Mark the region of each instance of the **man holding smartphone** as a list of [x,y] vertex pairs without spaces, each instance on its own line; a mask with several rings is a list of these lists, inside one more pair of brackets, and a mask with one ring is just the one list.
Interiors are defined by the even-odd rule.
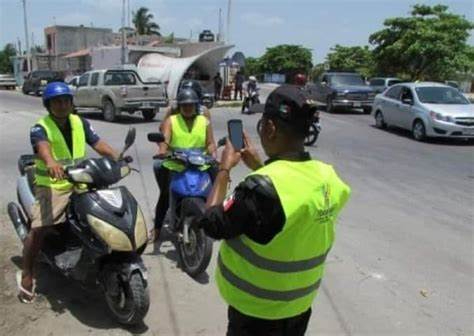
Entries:
[[[216,239],[223,239],[219,253],[216,280],[221,295],[229,306],[227,335],[304,335],[311,313],[311,305],[318,292],[324,270],[324,262],[333,243],[336,219],[349,197],[350,189],[337,175],[332,166],[313,160],[304,148],[304,139],[316,107],[298,86],[286,85],[273,90],[263,108],[263,115],[259,136],[264,150],[269,159],[263,164],[248,136],[243,134],[244,148],[237,152],[229,139],[222,154],[219,171],[211,193],[208,197],[205,214],[193,224],[203,228],[208,235]],[[237,165],[241,159],[253,171],[240,183],[232,194],[226,198],[231,169]],[[231,134],[230,139],[238,139],[235,134]]]

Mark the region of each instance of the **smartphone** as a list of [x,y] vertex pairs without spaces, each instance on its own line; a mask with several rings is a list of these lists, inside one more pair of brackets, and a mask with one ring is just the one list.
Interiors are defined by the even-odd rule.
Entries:
[[244,146],[243,135],[243,131],[242,120],[238,119],[232,119],[228,121],[228,132],[230,141],[236,151],[240,151]]

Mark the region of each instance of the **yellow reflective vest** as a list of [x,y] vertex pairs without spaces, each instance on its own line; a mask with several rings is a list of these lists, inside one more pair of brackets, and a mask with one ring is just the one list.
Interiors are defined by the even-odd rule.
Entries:
[[[53,158],[59,163],[65,166],[69,165],[73,165],[85,158],[86,150],[86,144],[84,128],[82,121],[79,116],[70,113],[69,120],[72,132],[73,153],[71,153],[61,132],[54,120],[49,115],[40,119],[37,123],[45,129],[50,146]],[[53,189],[67,190],[72,188],[72,184],[66,180],[56,180],[50,177],[45,162],[37,158],[35,161],[36,174],[35,179],[35,185],[55,188]]]
[[336,217],[350,196],[350,189],[337,175],[332,167],[320,162],[311,160],[300,162],[278,160],[252,173],[269,176],[279,196],[286,220],[282,229],[268,244],[262,245],[243,235],[233,239],[223,241],[220,248],[216,276],[217,284],[221,295],[228,304],[244,314],[263,319],[280,319],[296,316],[308,310],[317,294],[323,276],[325,259],[334,241]]

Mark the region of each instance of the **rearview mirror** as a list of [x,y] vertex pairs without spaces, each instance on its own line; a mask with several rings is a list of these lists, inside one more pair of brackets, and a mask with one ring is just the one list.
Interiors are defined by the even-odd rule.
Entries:
[[150,142],[160,143],[165,141],[163,134],[159,133],[148,133],[147,137]]
[[134,127],[130,127],[125,139],[125,145],[123,150],[121,154],[121,158],[125,152],[132,146],[135,141],[136,135],[136,130]]

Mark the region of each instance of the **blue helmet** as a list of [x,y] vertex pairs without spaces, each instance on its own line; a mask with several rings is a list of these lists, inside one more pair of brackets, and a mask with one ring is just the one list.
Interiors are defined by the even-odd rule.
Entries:
[[49,106],[49,100],[50,100],[56,97],[63,96],[67,96],[71,98],[72,100],[73,96],[73,95],[68,85],[67,85],[63,82],[50,82],[46,87],[43,93],[42,100],[43,100],[43,104],[47,109]]

